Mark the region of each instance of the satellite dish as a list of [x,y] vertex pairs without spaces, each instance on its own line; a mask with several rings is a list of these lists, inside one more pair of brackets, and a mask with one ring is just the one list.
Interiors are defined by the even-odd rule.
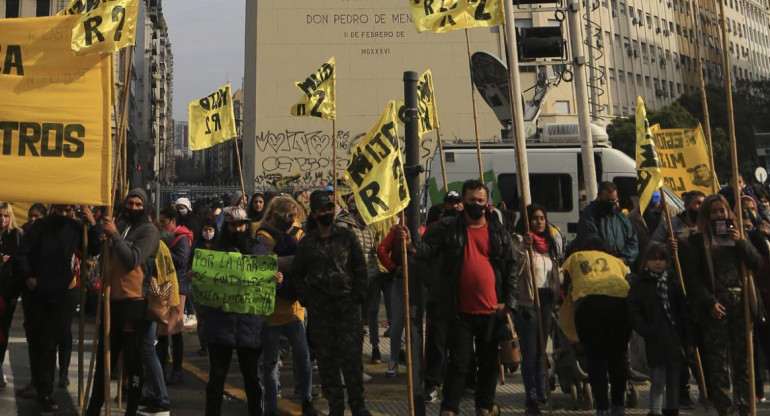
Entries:
[[763,184],[765,183],[768,177],[768,174],[765,168],[759,167],[754,172],[756,180]]
[[484,100],[492,109],[494,113],[503,127],[507,128],[512,125],[511,114],[511,105],[509,97],[509,90],[508,73],[506,65],[498,58],[486,52],[481,51],[473,54],[471,58],[471,73],[473,82],[477,90]]

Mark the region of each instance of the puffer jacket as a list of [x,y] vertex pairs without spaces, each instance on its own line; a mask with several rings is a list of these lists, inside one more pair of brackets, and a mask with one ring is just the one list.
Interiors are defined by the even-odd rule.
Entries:
[[[246,314],[230,312],[225,312],[218,308],[204,307],[207,315],[205,329],[206,338],[207,342],[212,344],[237,348],[260,348],[263,334],[268,318],[264,315]],[[253,240],[253,244],[241,249],[221,240],[215,249],[219,251],[230,252],[239,252],[245,255],[260,255],[268,253],[262,244]]]
[[578,222],[577,239],[580,244],[592,237],[597,237],[601,238],[607,242],[613,251],[613,255],[622,259],[626,265],[632,266],[639,254],[639,246],[636,232],[627,216],[619,212],[608,215],[601,215],[598,211],[598,200],[594,200],[582,211]]
[[[464,255],[464,250],[468,240],[466,217],[462,216],[447,217],[440,220],[438,224],[428,229],[422,237],[422,242],[415,243],[418,258],[430,259],[442,253],[444,261],[441,266],[441,276],[445,279],[443,285],[437,286],[435,292],[430,294],[431,298],[445,309],[442,311],[448,313],[450,317],[456,313],[459,281]],[[511,310],[515,310],[518,303],[518,282],[516,276],[517,267],[513,254],[511,236],[500,223],[496,215],[487,212],[486,217],[490,239],[491,262],[495,275],[495,289],[497,294],[498,302],[503,303]]]

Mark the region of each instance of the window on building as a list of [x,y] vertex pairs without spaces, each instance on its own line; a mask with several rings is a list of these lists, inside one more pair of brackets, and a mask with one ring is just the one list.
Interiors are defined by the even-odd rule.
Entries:
[[645,87],[650,88],[651,86],[650,82],[650,78],[649,76],[645,76],[644,79],[645,83]]
[[628,108],[625,106],[623,106],[622,109],[622,116],[628,116]]
[[619,9],[621,14],[624,15],[626,14],[626,7],[624,2],[620,2],[619,5]]
[[615,70],[614,68],[610,68],[609,71],[609,79],[611,80],[615,80]]
[[20,15],[20,0],[6,0],[5,15],[6,18],[18,18]]
[[570,114],[570,105],[569,101],[563,100],[556,100],[554,104],[555,113],[558,114]]
[[613,114],[614,116],[618,116],[619,114],[619,107],[617,105],[613,105],[612,108]]
[[[642,84],[642,78],[640,74],[636,74],[636,84],[637,86],[641,86]],[[647,77],[647,78],[649,82],[649,77]]]
[[618,71],[618,81],[622,83],[625,83],[625,76],[623,72],[622,71]]
[[50,15],[51,11],[50,9],[51,7],[51,0],[37,0],[36,5],[36,16],[40,17],[42,16],[46,16]]
[[682,85],[681,83],[677,83],[677,93],[678,95],[682,95],[683,94],[683,90]]

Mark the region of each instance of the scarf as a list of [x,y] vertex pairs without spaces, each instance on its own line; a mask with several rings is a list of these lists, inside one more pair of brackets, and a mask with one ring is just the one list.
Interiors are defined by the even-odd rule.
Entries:
[[668,278],[666,270],[661,274],[656,274],[648,270],[648,272],[652,278],[656,280],[656,291],[664,309],[666,315],[671,324],[676,325],[674,320],[668,295]]
[[[533,241],[533,246],[537,252],[543,254],[549,251],[551,246],[550,242],[546,239],[545,235],[538,235],[532,231],[531,234]],[[548,232],[548,230],[545,231]]]

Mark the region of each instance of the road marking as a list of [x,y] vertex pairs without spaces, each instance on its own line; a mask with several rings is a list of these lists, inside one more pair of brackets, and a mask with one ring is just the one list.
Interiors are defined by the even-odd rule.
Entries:
[[[295,403],[282,398],[278,398],[278,410],[280,415],[301,416],[301,407]],[[188,361],[183,361],[182,366],[185,370],[193,374],[194,376],[207,383],[208,381],[208,374],[204,371]],[[243,402],[247,402],[245,391],[226,383],[224,387],[225,392],[235,398]]]

